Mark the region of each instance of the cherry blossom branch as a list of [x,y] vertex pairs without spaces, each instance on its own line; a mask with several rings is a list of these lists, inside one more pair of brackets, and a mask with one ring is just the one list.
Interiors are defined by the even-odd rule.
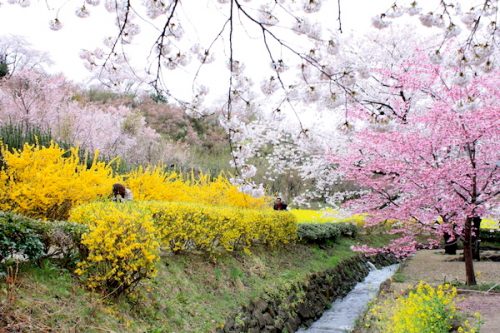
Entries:
[[114,41],[106,59],[103,63],[99,76],[99,78],[102,74],[102,72],[106,66],[111,57],[115,52],[116,47],[120,39],[123,35],[128,22],[129,14],[130,14],[131,4],[130,0],[127,0],[124,19],[123,18],[123,23],[120,22],[119,15],[119,11],[118,4],[119,3],[115,2],[115,9],[117,17],[117,23],[119,26],[119,31],[117,36]]
[[339,28],[338,29],[340,33],[343,33],[342,29],[341,14],[341,0],[338,0],[338,17],[337,19],[339,24]]
[[163,55],[163,51],[164,41],[167,36],[167,30],[173,18],[178,4],[179,4],[180,0],[172,0],[174,1],[171,6],[171,10],[164,25],[160,35],[157,39],[155,43],[158,49],[157,48],[158,53],[157,62],[156,76],[152,82],[155,91],[159,92],[160,91],[158,83],[162,80],[160,79],[161,67],[161,62]]

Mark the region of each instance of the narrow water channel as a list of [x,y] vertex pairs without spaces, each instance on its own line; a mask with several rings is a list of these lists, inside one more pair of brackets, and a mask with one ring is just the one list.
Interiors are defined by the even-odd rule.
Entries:
[[363,314],[367,307],[367,305],[377,294],[381,284],[395,273],[399,265],[397,264],[385,267],[381,269],[372,269],[364,280],[356,285],[354,289],[343,298],[335,301],[330,309],[325,312],[320,319],[315,322],[307,329],[301,329],[296,333],[341,333],[352,332],[357,318]]

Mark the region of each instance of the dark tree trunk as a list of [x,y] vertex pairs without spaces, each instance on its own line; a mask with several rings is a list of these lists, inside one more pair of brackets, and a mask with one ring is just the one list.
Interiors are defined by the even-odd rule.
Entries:
[[479,236],[481,220],[481,219],[482,218],[477,216],[472,219],[473,224],[472,229],[473,234],[472,238],[473,252],[473,259],[479,261],[480,261],[480,241],[481,243]]
[[445,254],[450,255],[456,255],[457,249],[457,240],[456,236],[453,240],[451,240],[452,236],[448,233],[444,233],[443,238],[444,236],[444,244]]
[[476,281],[475,276],[473,264],[472,238],[472,218],[467,218],[465,223],[464,230],[464,257],[466,273],[466,284],[470,286],[471,285],[477,285]]

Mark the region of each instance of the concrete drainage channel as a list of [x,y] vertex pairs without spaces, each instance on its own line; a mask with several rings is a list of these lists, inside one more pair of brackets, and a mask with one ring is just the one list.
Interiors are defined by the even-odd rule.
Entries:
[[[217,333],[241,333],[245,332],[254,333],[260,332],[269,333],[285,332],[289,333],[296,332],[323,333],[330,332],[348,332],[353,325],[358,315],[362,314],[369,300],[377,294],[381,283],[394,274],[397,268],[397,261],[394,257],[385,255],[379,255],[369,258],[358,256],[343,261],[333,268],[323,272],[311,274],[306,281],[294,284],[265,295],[261,299],[256,299],[229,316],[226,320],[223,328],[218,329]],[[301,327],[310,327],[309,330],[299,330]],[[327,308],[331,309],[324,313]]]
[[327,310],[322,316],[307,329],[300,329],[297,333],[340,333],[351,332],[354,328],[357,318],[361,316],[366,310],[368,303],[378,295],[381,284],[393,275],[398,270],[399,264],[394,264],[380,269],[372,269],[364,280],[356,285],[353,290],[348,293],[344,298],[336,300],[332,305],[331,309]]

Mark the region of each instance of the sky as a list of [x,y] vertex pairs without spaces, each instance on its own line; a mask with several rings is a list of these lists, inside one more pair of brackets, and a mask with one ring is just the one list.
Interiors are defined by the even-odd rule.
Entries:
[[[0,35],[14,35],[23,36],[36,49],[47,52],[54,64],[50,70],[57,72],[63,72],[68,78],[83,83],[89,75],[82,62],[79,55],[81,49],[93,50],[96,46],[100,46],[104,37],[113,35],[116,31],[111,15],[104,10],[103,6],[95,7],[87,6],[92,14],[86,18],[78,18],[74,13],[77,7],[81,6],[82,1],[58,1],[48,0],[46,1],[33,1],[29,7],[22,7],[17,4],[12,5],[5,1],[0,6]],[[187,0],[181,2],[180,14],[183,18],[183,22],[187,22],[185,29],[193,37],[208,41],[215,35],[223,17],[215,8],[213,4],[216,0]],[[393,0],[350,0],[341,2],[342,18],[342,26],[345,33],[361,34],[371,29],[371,17],[376,14],[387,9]],[[141,28],[144,32],[134,40],[135,47],[131,58],[138,67],[145,68],[144,60],[148,54],[156,33],[148,24],[143,24]],[[335,30],[337,26],[337,1],[325,1],[318,19]],[[49,21],[57,16],[63,24],[63,28],[58,31],[49,30]],[[256,47],[247,41],[244,45],[238,45],[241,54],[251,54]],[[158,21],[157,26],[162,22]]]

